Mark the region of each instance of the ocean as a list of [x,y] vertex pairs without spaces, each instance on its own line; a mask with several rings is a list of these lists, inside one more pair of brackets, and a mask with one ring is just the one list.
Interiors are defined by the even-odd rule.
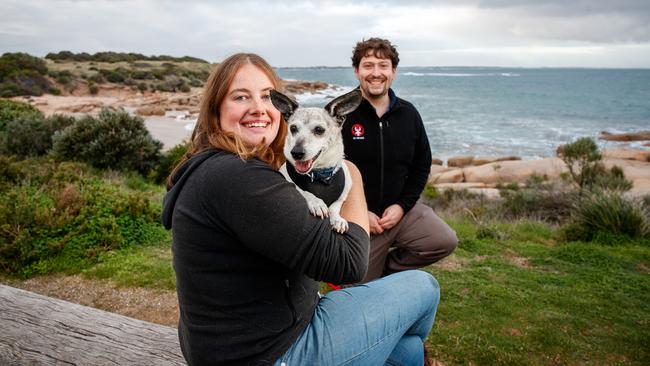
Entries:
[[[529,159],[554,156],[557,146],[585,136],[597,138],[602,130],[613,133],[636,132],[650,129],[650,69],[593,69],[458,67],[400,67],[393,88],[398,96],[413,103],[421,114],[429,139],[433,156],[444,159],[456,155],[497,156],[514,155]],[[284,79],[328,82],[333,87],[315,95],[305,94],[296,97],[303,106],[323,106],[333,97],[350,90],[358,85],[351,68],[278,68],[277,73]],[[597,141],[602,149],[623,146],[619,142]],[[642,146],[643,142],[634,142],[624,146],[648,148]]]

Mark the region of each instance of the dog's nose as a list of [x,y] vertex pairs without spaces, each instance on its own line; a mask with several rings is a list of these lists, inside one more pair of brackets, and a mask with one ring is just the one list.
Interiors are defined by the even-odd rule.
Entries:
[[301,160],[305,155],[305,149],[300,146],[296,146],[291,150],[291,154],[294,159],[297,160]]

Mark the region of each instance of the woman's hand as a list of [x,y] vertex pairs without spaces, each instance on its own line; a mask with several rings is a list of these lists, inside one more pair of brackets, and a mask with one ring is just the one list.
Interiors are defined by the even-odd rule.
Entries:
[[363,183],[360,171],[358,169],[354,164],[346,160],[343,161],[347,166],[351,176],[352,182],[352,187],[345,201],[342,206],[341,212],[341,216],[350,222],[360,225],[369,234],[369,226],[367,206],[363,188]]

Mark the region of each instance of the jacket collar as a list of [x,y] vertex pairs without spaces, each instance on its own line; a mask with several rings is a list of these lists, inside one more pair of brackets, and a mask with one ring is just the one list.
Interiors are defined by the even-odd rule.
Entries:
[[[392,88],[389,88],[388,94],[389,98],[389,106],[386,112],[387,113],[391,112],[394,108],[399,106],[399,99],[396,95]],[[374,106],[365,98],[363,98],[362,104],[366,103],[368,107],[372,108],[374,111]],[[360,89],[360,86],[357,86],[356,89]]]

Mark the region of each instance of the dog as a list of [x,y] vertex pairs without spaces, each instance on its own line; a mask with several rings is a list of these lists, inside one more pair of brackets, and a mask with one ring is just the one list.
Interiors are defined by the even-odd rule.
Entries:
[[349,170],[344,161],[344,149],[341,128],[346,116],[357,108],[362,100],[361,92],[357,89],[334,99],[323,108],[300,108],[298,104],[287,96],[272,89],[270,95],[272,103],[282,114],[288,125],[288,131],[284,148],[284,152],[287,162],[279,169],[287,180],[293,183],[306,200],[311,214],[322,218],[329,217],[333,229],[340,233],[346,232],[349,227],[347,221],[340,216],[341,207],[351,189],[352,183]]

